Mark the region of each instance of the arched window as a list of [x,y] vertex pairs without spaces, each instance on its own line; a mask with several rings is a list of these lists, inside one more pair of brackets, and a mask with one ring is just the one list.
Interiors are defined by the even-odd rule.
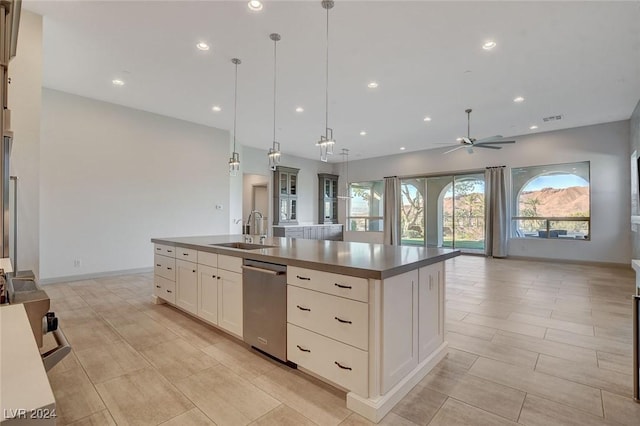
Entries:
[[512,184],[514,197],[512,202],[513,222],[512,232],[514,237],[553,238],[562,239],[577,239],[582,240],[589,239],[590,231],[590,197],[589,162],[517,168],[512,169]]

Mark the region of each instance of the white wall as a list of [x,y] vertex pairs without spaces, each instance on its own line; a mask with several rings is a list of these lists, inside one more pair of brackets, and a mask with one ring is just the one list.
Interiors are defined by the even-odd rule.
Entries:
[[[407,176],[455,171],[479,170],[489,166],[505,165],[509,167],[517,167],[583,161],[591,161],[591,241],[567,241],[536,239],[511,239],[509,249],[509,255],[543,258],[618,263],[629,263],[631,252],[629,217],[630,206],[629,121],[616,122],[516,137],[517,143],[499,151],[476,149],[472,156],[463,150],[443,156],[439,151],[430,150],[350,162],[349,169],[349,181],[354,182],[381,179],[386,176]],[[365,235],[369,241],[382,242],[382,234]],[[340,222],[344,223],[344,207],[340,208]],[[355,241],[354,233],[346,233],[346,239]]]
[[[41,235],[40,246],[40,277],[45,279],[151,267],[153,253],[149,238],[228,233],[230,220],[230,181],[227,164],[229,133],[225,131],[43,88],[40,164],[41,191],[40,196]],[[80,267],[74,267],[74,260],[80,260]],[[219,204],[224,208],[219,210],[214,207]]]
[[[12,112],[12,123],[11,128],[14,132],[14,139],[10,162],[10,174],[18,177],[18,266],[19,270],[32,270],[39,276],[39,240],[40,236],[39,209],[40,124],[42,73],[42,17],[22,9],[16,57],[9,63],[9,76],[11,80],[8,93],[8,105]],[[9,225],[13,230],[13,222]]]

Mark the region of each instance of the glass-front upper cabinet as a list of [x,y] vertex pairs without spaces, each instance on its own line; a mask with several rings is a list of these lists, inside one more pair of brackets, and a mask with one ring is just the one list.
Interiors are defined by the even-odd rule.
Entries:
[[318,177],[319,186],[318,187],[319,200],[318,204],[319,208],[318,217],[318,222],[321,224],[329,224],[338,223],[337,210],[338,182],[339,175],[320,173],[319,172]]
[[275,186],[273,191],[274,197],[274,219],[273,224],[277,225],[288,224],[286,225],[298,224],[297,219],[298,174],[299,169],[281,166],[277,166],[274,175],[273,181]]

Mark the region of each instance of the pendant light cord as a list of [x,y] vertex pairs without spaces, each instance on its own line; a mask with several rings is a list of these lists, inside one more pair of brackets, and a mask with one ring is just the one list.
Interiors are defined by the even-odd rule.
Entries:
[[326,137],[328,138],[328,119],[329,87],[329,12],[330,8],[326,8],[327,13],[326,26],[327,27],[326,36],[326,77],[325,110],[326,111],[325,116]]
[[273,136],[274,148],[275,150],[276,134],[276,91],[277,83],[276,78],[277,74],[276,70],[277,58],[277,39],[274,39],[274,81],[273,86],[274,90],[273,105]]
[[235,154],[236,150],[236,132],[237,110],[237,78],[238,64],[236,61],[235,66],[235,77],[234,98],[234,124],[233,128],[234,138],[233,136],[234,147],[233,151]]

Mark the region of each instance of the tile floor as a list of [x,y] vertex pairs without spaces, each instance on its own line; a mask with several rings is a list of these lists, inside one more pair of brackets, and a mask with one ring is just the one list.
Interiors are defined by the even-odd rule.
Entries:
[[[447,261],[447,323],[450,354],[380,422],[387,425],[581,425],[604,424],[640,425],[640,405],[632,401],[630,296],[634,283],[633,271],[624,269],[463,256]],[[227,425],[365,425],[370,423],[345,407],[345,395],[340,391],[246,349],[237,341],[169,306],[151,304],[152,274],[140,274],[48,285],[47,290],[74,352],[48,373],[58,405],[59,424],[89,425],[138,424],[188,425],[212,424]]]

